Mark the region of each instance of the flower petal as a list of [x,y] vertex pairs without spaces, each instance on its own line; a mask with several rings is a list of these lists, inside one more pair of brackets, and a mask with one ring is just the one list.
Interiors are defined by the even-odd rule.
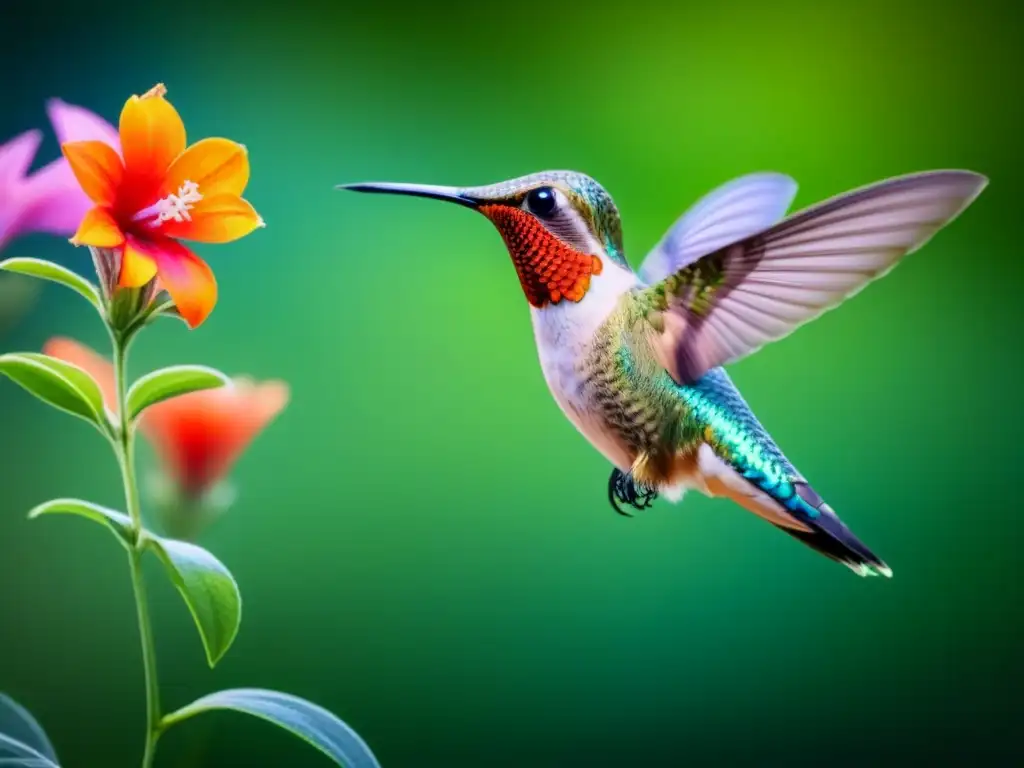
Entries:
[[150,252],[156,260],[161,284],[174,301],[179,312],[190,328],[196,328],[205,320],[215,306],[217,298],[217,284],[211,269],[205,262],[184,246],[170,239],[162,240],[153,243]]
[[252,417],[258,426],[258,430],[261,430],[283,410],[290,400],[290,388],[286,382],[279,380],[272,380],[255,385],[251,411]]
[[225,425],[230,423],[235,409],[221,397],[214,396],[214,390],[191,393],[161,402],[146,410],[140,421],[140,428],[155,449],[161,461],[181,491],[190,496],[199,497],[213,482],[210,466],[215,463],[214,457],[224,454],[222,443],[226,434]]
[[0,184],[7,185],[23,178],[31,165],[42,139],[42,133],[38,130],[30,130],[21,134],[0,146]]
[[45,107],[59,143],[92,140],[102,141],[120,152],[120,141],[117,129],[105,120],[89,110],[79,106],[69,104],[59,99],[49,99]]
[[67,160],[61,157],[48,164],[28,178],[24,183],[22,194],[27,206],[20,226],[25,231],[35,231],[68,237],[72,236],[93,204],[77,181]]
[[71,242],[76,245],[85,245],[100,248],[115,248],[125,243],[125,236],[108,208],[97,206],[87,212]]
[[147,410],[140,421],[140,426],[181,488],[188,494],[200,495],[225,476],[250,443],[285,406],[289,398],[289,388],[283,381],[272,381],[260,384],[237,377],[230,386],[189,394],[160,403]]
[[248,182],[250,173],[248,155],[245,146],[224,138],[208,138],[195,143],[176,159],[168,170],[165,182],[165,194],[175,193],[187,180],[197,184],[204,197],[226,194],[241,196]]
[[82,189],[95,204],[110,207],[115,204],[118,190],[124,178],[124,166],[120,157],[108,144],[97,141],[63,143],[61,149]]
[[98,384],[102,393],[105,404],[112,412],[116,412],[117,401],[114,371],[112,363],[89,348],[78,342],[66,337],[53,337],[47,341],[43,347],[43,353],[76,366],[88,373]]
[[122,258],[121,268],[118,285],[123,288],[134,288],[143,286],[156,276],[158,268],[155,253],[156,248],[152,243],[129,236],[126,241]]
[[210,197],[205,197],[189,211],[190,219],[179,222],[172,220],[162,223],[159,230],[164,236],[207,243],[227,243],[238,239],[263,226],[263,221],[251,204],[233,194],[223,194]]
[[25,175],[34,158],[42,138],[41,131],[33,130],[21,134],[0,146],[0,250],[4,246],[7,240],[27,231],[32,231],[31,222],[26,222],[26,217],[31,213],[32,197],[28,193]]
[[211,481],[216,481],[226,476],[240,456],[255,438],[288,403],[290,393],[288,385],[282,381],[270,381],[259,384],[237,377],[232,386],[210,391],[219,393],[226,416],[222,421],[219,445],[220,451],[210,457],[207,466]]
[[[34,173],[27,181],[26,195],[33,201],[23,224],[27,229],[65,236],[72,236],[93,204],[78,184],[67,160],[61,157]],[[60,144],[82,141],[100,141],[120,152],[120,141],[117,129],[89,110],[52,98],[46,105],[47,112]]]
[[174,107],[163,97],[164,88],[157,86],[153,91],[141,97],[133,95],[125,104],[120,115],[119,128],[120,137],[126,168],[132,177],[144,179],[161,179],[174,159],[185,150],[186,136],[184,124]]

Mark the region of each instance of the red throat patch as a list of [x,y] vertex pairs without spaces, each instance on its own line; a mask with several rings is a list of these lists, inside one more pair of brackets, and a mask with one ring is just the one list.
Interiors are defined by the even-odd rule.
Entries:
[[532,306],[540,308],[550,303],[559,303],[563,298],[575,302],[581,301],[589,288],[592,275],[599,275],[602,270],[602,262],[598,256],[583,253],[569,246],[550,232],[532,215],[520,209],[502,205],[487,205],[479,209],[499,230],[514,263],[526,298]]

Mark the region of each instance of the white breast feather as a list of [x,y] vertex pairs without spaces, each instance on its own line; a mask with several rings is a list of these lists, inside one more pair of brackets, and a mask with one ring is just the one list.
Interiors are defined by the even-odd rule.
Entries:
[[595,332],[614,310],[622,294],[640,284],[635,274],[602,256],[602,272],[592,277],[591,284],[583,299],[579,303],[566,300],[531,311],[535,336],[541,367],[552,395],[568,418],[587,439],[610,461],[624,471],[628,470],[630,459],[608,433],[583,396],[583,382],[577,366],[588,354]]

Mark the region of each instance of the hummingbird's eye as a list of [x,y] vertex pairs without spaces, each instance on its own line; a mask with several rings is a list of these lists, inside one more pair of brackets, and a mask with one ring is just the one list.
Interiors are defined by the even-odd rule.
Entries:
[[540,187],[532,190],[528,193],[526,201],[529,211],[539,217],[544,218],[550,216],[556,211],[557,203],[555,191],[550,187]]

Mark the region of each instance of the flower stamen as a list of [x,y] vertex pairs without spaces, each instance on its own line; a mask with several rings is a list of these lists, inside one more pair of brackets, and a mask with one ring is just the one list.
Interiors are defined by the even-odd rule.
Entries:
[[197,183],[186,180],[178,190],[177,194],[173,193],[157,201],[154,205],[140,211],[132,218],[137,221],[151,218],[155,216],[156,218],[149,222],[149,226],[155,228],[160,226],[163,222],[172,220],[176,222],[191,221],[189,211],[193,209],[195,204],[203,199]]

